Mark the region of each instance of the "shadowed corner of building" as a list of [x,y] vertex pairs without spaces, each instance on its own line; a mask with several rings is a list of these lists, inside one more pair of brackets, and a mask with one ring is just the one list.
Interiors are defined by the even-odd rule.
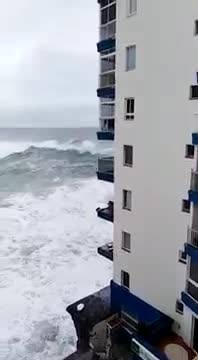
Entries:
[[105,319],[112,315],[111,307],[110,290],[110,285],[97,292],[80,300],[69,306],[68,306],[67,310],[71,316],[75,326],[78,339],[77,342],[77,351],[73,354],[66,358],[65,360],[85,360],[94,359],[98,358],[93,352],[90,348],[90,334],[95,325],[101,322]]

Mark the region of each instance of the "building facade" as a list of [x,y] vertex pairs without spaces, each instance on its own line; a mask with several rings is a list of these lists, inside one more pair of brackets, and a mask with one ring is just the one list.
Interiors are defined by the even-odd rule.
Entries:
[[[113,279],[110,286],[110,323],[115,315],[118,320],[115,324],[124,331],[124,337],[130,338],[130,345],[141,359],[172,359],[165,356],[165,346],[160,355],[148,346],[161,343],[174,334],[174,343],[181,344],[191,360],[198,350],[198,117],[198,1],[165,0],[98,0],[100,11],[100,38],[97,46],[99,54],[100,67],[98,95],[100,106],[100,129],[97,135],[99,140],[114,140],[114,157],[99,159],[97,176],[101,180],[114,182],[115,196],[105,209],[97,209],[98,216],[114,223],[114,235],[113,242],[98,249],[99,253],[113,261]],[[97,323],[92,321],[91,327]]]

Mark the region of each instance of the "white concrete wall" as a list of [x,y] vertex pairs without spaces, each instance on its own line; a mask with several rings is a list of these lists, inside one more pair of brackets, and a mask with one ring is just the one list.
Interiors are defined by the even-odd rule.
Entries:
[[[189,101],[190,88],[195,73],[198,68],[198,36],[194,37],[194,22],[198,17],[198,2],[194,0],[137,0],[138,6],[137,15],[126,17],[126,0],[117,0],[117,56],[116,79],[116,94],[115,185],[115,208],[114,249],[115,254],[114,269],[114,280],[120,284],[121,269],[128,271],[131,279],[130,290],[139,297],[152,304],[176,320],[180,325],[180,332],[189,344],[191,327],[190,322],[190,312],[186,309],[183,317],[175,312],[175,303],[185,288],[186,274],[186,266],[178,262],[178,254],[187,240],[187,226],[191,224],[191,215],[181,212],[182,199],[187,199],[190,182],[191,168],[195,168],[196,160],[185,159],[185,144],[191,144],[192,132],[198,130],[197,116],[198,110],[198,100]],[[136,44],[137,51],[136,70],[129,72],[125,72],[125,47]],[[135,121],[124,121],[124,97],[135,97]],[[123,167],[123,144],[134,146],[134,168]],[[130,254],[124,252],[121,248],[121,235],[122,231],[130,232],[132,237],[132,250]],[[122,209],[122,189],[128,189],[132,191],[132,213]]]

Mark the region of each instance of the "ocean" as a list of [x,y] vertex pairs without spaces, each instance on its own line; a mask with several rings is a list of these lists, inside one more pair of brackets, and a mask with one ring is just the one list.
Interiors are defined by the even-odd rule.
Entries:
[[97,218],[95,209],[100,206],[106,206],[107,202],[113,198],[113,185],[96,180],[96,171],[97,157],[103,154],[112,154],[112,142],[96,142],[96,129],[86,128],[76,129],[21,129],[17,129],[0,129],[0,276],[0,360],[61,360],[75,350],[76,336],[73,324],[65,309],[71,303],[107,285],[112,277],[112,263],[97,254],[97,247],[112,240],[112,224]]

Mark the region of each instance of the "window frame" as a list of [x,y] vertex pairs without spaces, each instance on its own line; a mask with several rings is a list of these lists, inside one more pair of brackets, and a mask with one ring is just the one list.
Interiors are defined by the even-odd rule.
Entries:
[[[131,145],[123,145],[123,166],[132,168],[133,166],[133,146]],[[127,156],[126,158],[127,149],[131,148],[129,149],[131,149],[131,155],[130,153],[131,157],[131,161],[132,159],[131,163],[128,163],[126,162],[127,158],[126,160]]]
[[[136,44],[131,44],[133,45],[126,46],[125,54],[126,58],[125,69],[126,72],[133,71],[136,69],[136,48]],[[132,49],[135,49],[134,52],[134,58],[132,62],[132,56],[130,60],[130,48],[131,50],[131,56],[132,54]]]
[[[126,12],[127,14],[126,13],[127,17],[129,17],[134,16],[137,12],[137,0],[126,0],[127,4],[126,5]],[[135,10],[131,10],[133,9],[133,1],[135,4]]]
[[[127,271],[123,270],[121,270],[121,286],[129,290],[130,290],[130,275]],[[124,284],[124,279],[125,273],[128,277],[128,286]]]
[[[191,144],[186,144],[185,153],[185,158],[188,159],[194,159],[195,155],[195,146]],[[189,149],[193,149],[193,155],[190,155],[190,153]]]
[[198,36],[198,20],[195,20],[194,27],[194,35],[197,36]]
[[[190,214],[191,210],[191,202],[187,199],[182,199],[182,212]],[[189,208],[188,210],[186,206],[184,206],[185,202],[186,204],[189,203]]]
[[[175,308],[176,312],[181,315],[185,314],[184,313],[184,306],[180,299],[177,299],[176,301]],[[181,305],[182,309],[182,310],[179,308]]]
[[186,265],[187,263],[187,257],[186,255],[185,259],[183,255],[185,252],[181,250],[179,250],[178,261],[181,263]]
[[[135,118],[135,98],[133,97],[128,97],[130,98],[125,98],[124,101],[124,108],[125,106],[124,113],[124,117],[125,121],[133,121]],[[128,112],[128,102],[133,102],[133,108],[133,112]],[[131,108],[132,106],[132,104],[129,103],[129,108]]]
[[[122,194],[122,208],[123,210],[132,211],[132,192],[131,190],[123,189]],[[125,193],[126,195],[126,201],[127,199],[127,193],[131,194],[130,195],[130,208],[126,206],[124,206],[125,200],[124,202],[125,198]]]
[[[121,243],[122,247],[121,245],[122,250],[124,250],[126,252],[131,253],[131,234],[125,231],[122,231],[122,245]],[[129,240],[130,246],[128,248],[125,246],[124,245],[125,238],[124,237],[125,235],[129,235]]]

